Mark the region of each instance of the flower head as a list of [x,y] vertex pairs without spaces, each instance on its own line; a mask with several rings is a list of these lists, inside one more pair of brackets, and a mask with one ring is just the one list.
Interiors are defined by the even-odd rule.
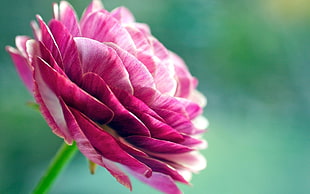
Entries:
[[151,34],[149,27],[145,24],[137,23],[129,10],[124,7],[117,8],[110,12],[104,9],[100,1],[94,0],[86,9],[79,21],[71,4],[64,1],[54,5],[54,16],[47,25],[41,17],[37,16],[38,23],[32,21],[32,26],[34,33],[34,39],[26,36],[16,36],[16,48],[6,47],[23,81],[36,100],[45,119],[55,134],[63,138],[69,144],[75,141],[80,151],[92,162],[104,167],[122,184],[131,189],[130,180],[124,171],[128,172],[142,181],[163,192],[173,194],[181,193],[175,183],[176,181],[188,184],[192,174],[205,168],[207,162],[198,150],[206,147],[206,142],[199,137],[206,127],[207,121],[201,114],[206,102],[204,96],[196,90],[197,81],[189,72],[184,62],[179,56],[168,50],[155,38]]

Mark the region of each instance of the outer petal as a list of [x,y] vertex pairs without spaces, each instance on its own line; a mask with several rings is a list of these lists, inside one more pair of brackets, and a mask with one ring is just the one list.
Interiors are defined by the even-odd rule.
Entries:
[[31,39],[27,36],[17,36],[15,40],[16,45],[17,49],[22,53],[20,54],[24,57],[27,57],[26,44],[27,41]]
[[135,173],[136,172],[130,171],[129,171],[132,175],[141,181],[164,193],[169,194],[182,194],[182,193],[177,186],[173,179],[168,175],[158,172],[153,172],[152,176],[149,178],[145,178],[145,177]]
[[9,52],[14,63],[18,73],[29,91],[32,93],[33,91],[33,83],[32,68],[28,63],[27,59],[24,57],[22,55],[19,51],[12,47],[8,46],[6,48],[7,52]]
[[59,7],[59,9],[57,4],[54,4],[53,9],[54,7],[54,18],[62,23],[72,35],[73,36],[81,36],[81,33],[78,20],[76,15],[75,11],[69,3],[65,1],[61,1]]
[[63,61],[57,44],[48,26],[47,26],[39,15],[37,15],[37,19],[39,22],[41,30],[42,35],[42,39],[41,41],[45,46],[51,53],[53,57],[56,61],[58,66],[61,68],[63,68]]
[[79,38],[74,38],[79,52],[82,66],[82,73],[93,72],[101,76],[109,86],[112,86],[126,91],[133,94],[133,89],[130,82],[129,75],[121,60],[118,57],[114,49],[110,48],[104,44],[94,40],[86,38],[81,38],[77,37]]
[[[60,137],[64,138],[64,139],[68,144],[72,144],[73,140],[73,139],[68,131],[68,129],[66,125],[62,110],[60,106],[59,100],[55,94],[49,89],[47,85],[45,85],[43,81],[41,84],[35,85],[35,90],[34,88],[36,102],[40,105],[40,109],[42,113],[42,114],[50,127],[51,127],[53,132]],[[38,82],[41,82],[40,78],[37,77]]]
[[80,151],[89,159],[97,164],[102,166],[106,168],[117,180],[119,182],[131,190],[132,188],[131,183],[129,177],[118,168],[115,164],[115,163],[105,158],[103,158],[101,154],[99,154],[91,144],[84,134],[80,128],[73,115],[69,108],[67,106],[62,99],[60,100],[64,115],[65,119],[70,132],[74,140],[76,141]]
[[86,18],[92,13],[103,9],[104,8],[102,2],[99,0],[92,0],[92,1],[89,5],[84,11],[82,15],[80,23],[84,23]]
[[195,84],[196,80],[192,77],[187,68],[183,60],[173,52],[170,52],[170,55],[174,64],[177,79],[178,83],[177,88],[175,95],[177,97],[187,98],[190,94],[196,85]]
[[132,39],[131,38],[129,34],[124,27],[122,27],[120,23],[108,12],[104,10],[94,12],[89,15],[88,16],[85,20],[86,21],[81,21],[81,25],[82,35],[85,37],[90,38],[96,40],[100,42],[112,42],[118,45],[122,48],[133,54],[137,53],[136,52],[136,49]]
[[197,129],[205,129],[209,126],[209,122],[208,121],[204,116],[201,115],[199,116],[192,120],[192,121],[194,125]]
[[[42,73],[38,67],[39,65],[39,60],[33,59],[34,73],[35,86],[34,90],[35,98],[37,102],[40,106],[40,109],[47,122],[52,129],[55,134],[61,137],[63,137],[68,144],[71,144],[73,140],[68,130],[65,119],[64,120],[62,109],[59,100],[57,96],[49,87],[45,82],[43,79],[44,77],[44,73]],[[35,52],[39,49],[34,49],[39,47],[37,42],[34,40],[26,44],[32,48],[33,48],[33,52]],[[33,53],[28,54],[33,55]]]
[[123,150],[119,145],[116,139],[110,134],[104,130],[100,128],[94,123],[87,118],[79,112],[74,109],[71,109],[71,113],[72,112],[78,124],[85,135],[94,148],[104,157],[115,162],[122,164],[126,166],[137,173],[147,177],[150,177],[152,173],[152,170],[144,164],[140,162]]
[[52,54],[45,45],[41,42],[37,43],[39,44],[40,52],[36,54],[32,54],[33,60],[32,59],[33,64],[34,64],[35,64],[37,59],[40,58],[41,58],[46,62],[56,71],[60,74],[67,78],[67,76],[63,70],[58,65],[58,64],[55,59],[53,55],[52,57]]
[[192,176],[192,172],[187,169],[175,169],[177,170],[179,174],[181,174],[184,179],[189,182],[191,181]]
[[183,135],[184,141],[180,143],[183,145],[190,147],[194,149],[204,149],[208,147],[207,143],[204,139],[200,139],[200,137],[194,137],[187,135]]
[[204,95],[197,90],[193,90],[188,98],[190,100],[197,103],[202,107],[205,107],[207,103],[207,100]]
[[128,23],[132,23],[135,22],[135,19],[132,13],[125,7],[118,7],[111,11],[111,15],[119,21],[124,24]]
[[37,22],[33,21],[31,21],[30,25],[31,25],[34,37],[37,41],[41,41],[42,39],[42,34],[41,30],[38,25]]
[[72,36],[68,31],[63,25],[63,24],[56,20],[51,20],[50,24],[49,24],[51,32],[53,35],[56,43],[59,49],[59,51],[62,57],[62,59],[64,66],[64,70],[67,76],[76,83],[79,84],[80,80],[82,76],[81,61],[80,63],[79,55],[76,44],[75,43]]
[[169,95],[173,96],[176,90],[177,84],[176,80],[175,79],[175,72],[174,67],[169,55],[168,51],[158,40],[153,37],[150,37],[149,40],[150,41],[155,54],[160,60],[155,76],[156,76],[155,80],[158,90]]
[[197,172],[196,173],[206,168],[206,160],[203,155],[196,151],[192,151],[192,152],[183,153],[179,154],[167,154],[155,153],[149,154],[155,157],[159,158],[172,162],[171,164],[175,163],[177,167],[179,165],[188,169],[193,172]]
[[147,35],[150,35],[151,33],[150,27],[146,24],[142,23],[135,23],[135,25],[139,30]]
[[[108,123],[113,118],[114,114],[108,107],[88,94],[82,90],[80,88],[65,77],[64,77],[54,70],[46,63],[42,60],[38,59],[38,65],[35,69],[35,72],[40,72],[42,76],[43,80],[50,89],[58,96],[62,97],[65,102],[69,105],[79,110],[94,120],[101,123]],[[48,75],[50,76],[43,76]]]
[[192,119],[196,117],[202,113],[202,109],[198,104],[186,99],[182,98],[175,98],[182,103],[190,119]]
[[188,181],[185,180],[177,170],[168,164],[164,162],[159,161],[159,160],[148,157],[136,157],[137,159],[146,164],[152,168],[153,172],[157,172],[162,173],[169,176],[173,179],[180,182],[187,184],[189,184]]

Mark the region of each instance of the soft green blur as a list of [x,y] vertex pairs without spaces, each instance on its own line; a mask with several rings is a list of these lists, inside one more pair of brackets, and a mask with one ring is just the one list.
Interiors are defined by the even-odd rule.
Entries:
[[[208,105],[204,111],[211,124],[205,137],[209,143],[209,149],[202,151],[208,160],[208,168],[192,178],[193,186],[180,186],[186,194],[310,194],[310,124],[310,94],[309,90],[310,76],[310,2],[306,0],[237,0],[231,1],[225,0],[104,0],[105,7],[109,10],[121,5],[128,7],[135,14],[137,21],[149,23],[153,33],[163,44],[183,57],[192,73],[200,80],[199,88],[208,98]],[[31,35],[30,21],[35,19],[35,14],[39,14],[47,21],[52,15],[52,0],[6,0],[1,3],[0,54],[0,194],[29,193],[43,173],[62,141],[53,134],[39,113],[25,104],[34,100],[21,82],[8,55],[4,50],[4,45],[14,45],[14,36],[23,34]],[[56,182],[51,193],[73,193],[77,194],[90,193],[131,193],[127,189],[120,185],[103,168],[99,168],[94,176],[89,174],[87,160],[79,153]],[[153,194],[160,193],[133,179],[133,194]],[[79,15],[91,0],[71,0]]]

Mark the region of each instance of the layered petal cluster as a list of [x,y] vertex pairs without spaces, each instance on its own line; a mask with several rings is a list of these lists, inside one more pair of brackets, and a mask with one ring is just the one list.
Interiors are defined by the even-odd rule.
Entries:
[[188,184],[192,174],[204,169],[206,165],[206,160],[198,151],[206,147],[206,141],[200,138],[207,125],[207,121],[202,115],[202,109],[206,103],[205,97],[196,90],[197,81],[189,72],[184,62],[179,56],[168,50],[155,38],[151,34],[149,27],[145,24],[137,23],[129,10],[123,7],[117,8],[110,12],[104,9],[100,1],[94,0],[85,10],[80,21],[71,5],[65,1],[53,5],[54,17],[46,24],[41,17],[37,15],[37,22],[31,22],[34,34],[34,38],[23,36],[16,37],[16,48],[7,47],[19,74],[27,87],[33,94],[45,119],[55,134],[63,138],[69,144],[75,141],[80,151],[91,161],[106,168],[120,183],[131,189],[131,184],[126,172],[130,173],[140,180],[165,193],[172,194],[182,193],[176,186],[176,182]]

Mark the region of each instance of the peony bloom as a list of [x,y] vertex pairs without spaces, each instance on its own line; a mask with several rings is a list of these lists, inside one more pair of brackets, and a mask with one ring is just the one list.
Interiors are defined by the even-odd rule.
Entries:
[[207,126],[207,121],[201,114],[206,102],[205,98],[196,89],[197,81],[189,72],[185,64],[181,58],[167,49],[155,38],[151,34],[149,27],[145,24],[137,23],[130,11],[123,7],[117,8],[110,12],[104,9],[100,1],[94,0],[86,9],[79,21],[71,4],[64,1],[54,5],[54,16],[47,25],[41,17],[37,16],[38,23],[32,21],[32,26],[34,33],[34,39],[26,36],[16,36],[16,48],[7,47],[19,74],[27,87],[33,94],[44,117],[54,133],[65,140],[68,145],[75,141],[80,151],[91,161],[105,168],[122,184],[131,189],[131,184],[126,172],[164,193],[175,194],[181,193],[175,183],[180,182],[188,185],[192,174],[206,168],[206,159],[197,151],[206,147],[206,141],[199,138]]

